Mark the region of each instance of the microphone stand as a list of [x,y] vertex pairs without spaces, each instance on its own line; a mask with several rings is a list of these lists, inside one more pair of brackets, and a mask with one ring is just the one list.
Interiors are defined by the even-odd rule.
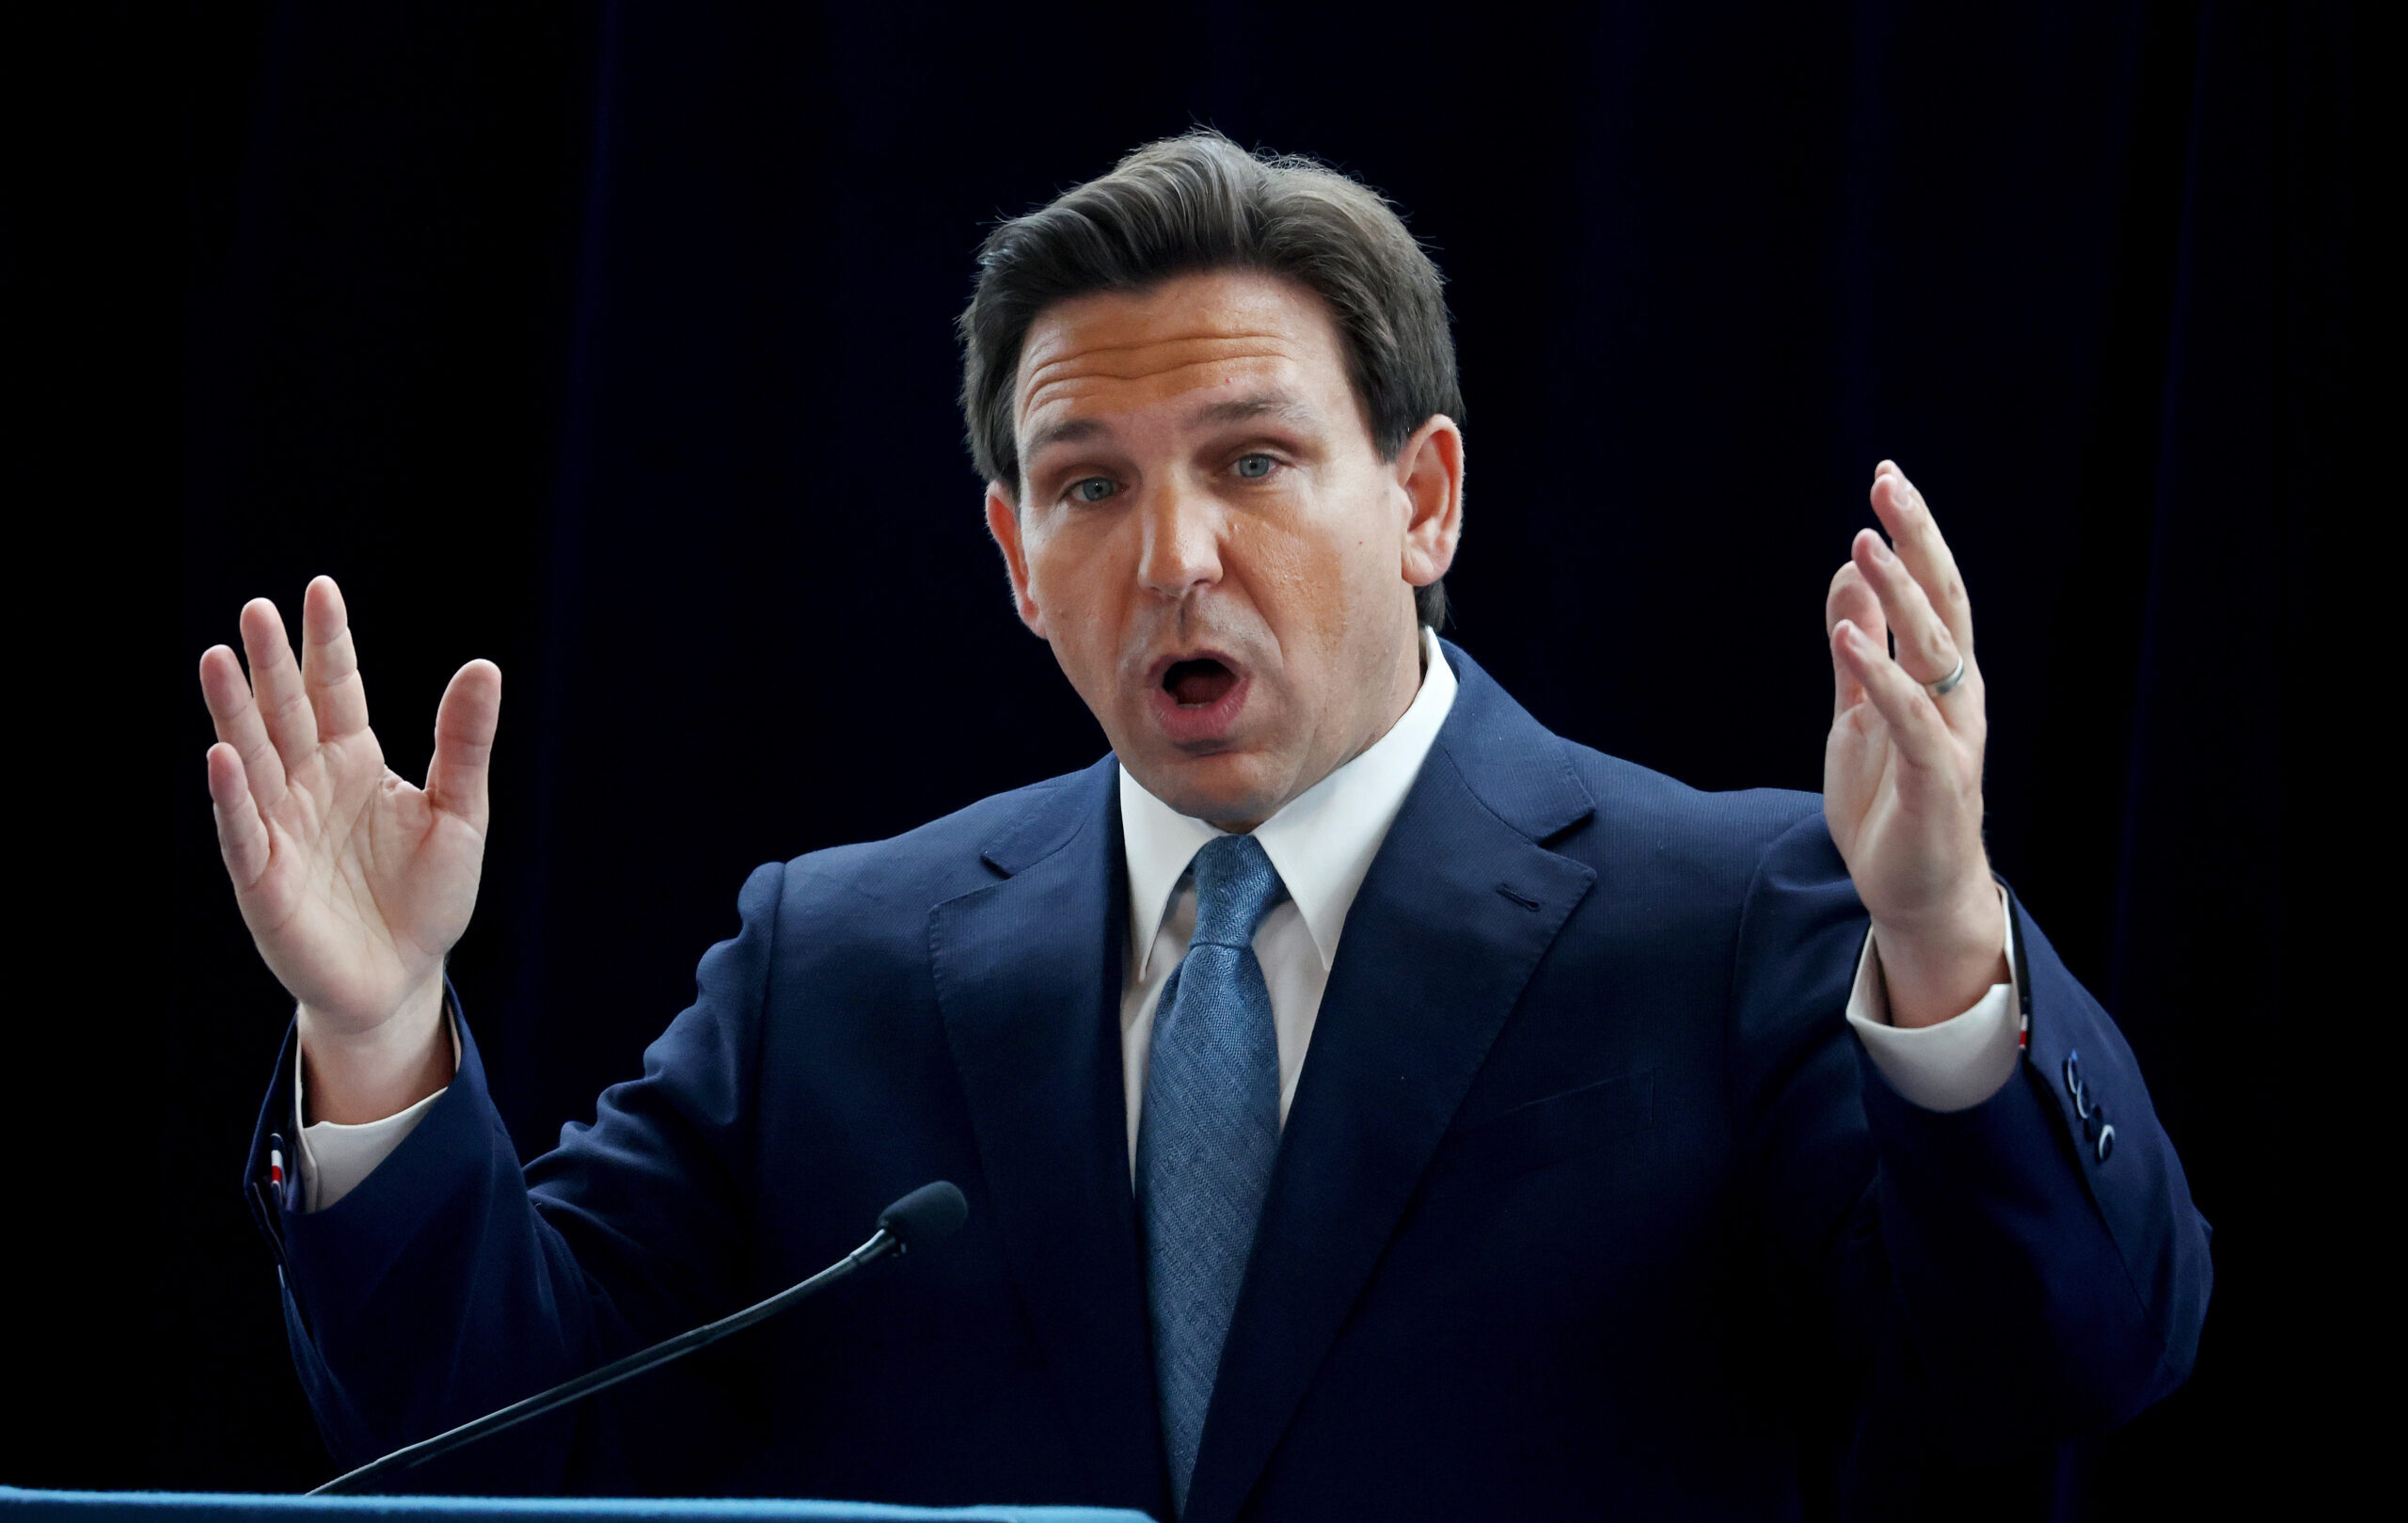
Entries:
[[900,1249],[904,1242],[882,1221],[877,1232],[858,1248],[809,1278],[751,1307],[642,1349],[560,1385],[345,1472],[307,1493],[311,1496],[356,1492],[368,1481],[414,1467],[450,1452],[547,1413],[670,1361],[769,1318],[881,1257]]

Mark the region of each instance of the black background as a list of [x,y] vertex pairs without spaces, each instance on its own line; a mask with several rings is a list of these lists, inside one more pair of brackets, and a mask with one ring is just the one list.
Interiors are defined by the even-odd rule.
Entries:
[[485,889],[452,967],[521,1150],[541,1151],[681,1006],[752,864],[893,831],[1099,754],[1102,738],[1009,606],[959,436],[952,322],[983,230],[1193,120],[1347,168],[1391,195],[1449,275],[1467,400],[1468,516],[1450,632],[1549,726],[1702,785],[1816,787],[1830,697],[1819,606],[1884,454],[1925,487],[1968,574],[1991,698],[1990,838],[1995,859],[2131,1037],[2216,1235],[2217,1294],[2194,1385],[2123,1433],[2069,1450],[1934,1470],[1933,1492],[2007,1515],[2122,1515],[2230,1499],[2282,1467],[2289,1358],[2284,1035],[2321,988],[2293,948],[2323,892],[2301,824],[2323,792],[2307,674],[2336,662],[2317,595],[2359,466],[2357,39],[2347,8],[2143,4],[1597,6],[1513,16],[1502,8],[634,6],[515,8],[429,0],[404,6],[218,5],[160,17],[102,6],[16,58],[63,87],[16,133],[30,239],[10,259],[40,405],[17,417],[23,638],[19,810],[69,840],[19,954],[21,1394],[0,1483],[292,1489],[328,1472],[286,1360],[272,1262],[245,1218],[234,1178],[289,1006],[252,953],[217,865],[199,760],[210,737],[191,668],[253,595],[296,609],[310,574],[342,579],[388,759],[417,778],[443,680],[473,655],[508,674]]

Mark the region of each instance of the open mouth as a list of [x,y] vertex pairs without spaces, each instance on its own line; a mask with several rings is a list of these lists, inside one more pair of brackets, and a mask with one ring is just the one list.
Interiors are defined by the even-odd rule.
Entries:
[[1209,706],[1222,699],[1236,684],[1239,678],[1221,660],[1206,658],[1175,662],[1166,671],[1162,680],[1163,689],[1182,707],[1197,708]]

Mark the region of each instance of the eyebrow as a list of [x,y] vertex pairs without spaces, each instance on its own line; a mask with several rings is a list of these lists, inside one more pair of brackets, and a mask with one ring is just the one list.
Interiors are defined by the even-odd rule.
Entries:
[[[1306,425],[1318,417],[1309,405],[1285,392],[1273,390],[1212,404],[1192,414],[1187,420],[1190,425],[1218,425],[1270,418]],[[1032,458],[1054,445],[1092,441],[1109,433],[1105,425],[1095,419],[1073,419],[1047,425],[1033,435],[1024,449],[1023,458]]]
[[1217,424],[1246,421],[1269,418],[1301,424],[1310,422],[1317,416],[1308,404],[1285,392],[1271,390],[1211,405],[1193,415],[1190,422],[1201,424]]
[[1103,424],[1092,419],[1078,419],[1049,424],[1032,436],[1023,451],[1023,458],[1031,458],[1052,446],[1063,443],[1083,442],[1101,436],[1106,431]]

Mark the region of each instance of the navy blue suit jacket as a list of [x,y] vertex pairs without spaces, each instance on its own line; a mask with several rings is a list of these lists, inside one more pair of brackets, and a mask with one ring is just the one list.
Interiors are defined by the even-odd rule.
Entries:
[[[1785,1516],[1900,1455],[1959,1441],[1977,1453],[2119,1422],[2183,1380],[2210,1285],[2206,1232],[2125,1042],[2018,909],[2032,1037],[2021,1072],[1989,1102],[1957,1115],[1923,1112],[1887,1087],[1842,1018],[1867,921],[1811,794],[1705,794],[1553,736],[1451,645],[1461,693],[1354,903],[1292,1107],[1196,1465],[1190,1520],[1549,1516],[1607,1507],[1652,1517]],[[248,1179],[284,1265],[289,1328],[307,1390],[339,1458],[366,1459],[782,1288],[852,1248],[893,1198],[940,1177],[965,1189],[969,1225],[940,1249],[889,1263],[702,1357],[418,1474],[425,1489],[762,1492],[932,1502],[1080,1501],[1168,1513],[1126,1137],[1118,1023],[1126,892],[1111,758],[1080,772],[988,800],[906,835],[760,867],[741,890],[742,931],[705,956],[697,998],[558,1150],[521,1169],[467,1038],[459,1076],[402,1147],[342,1201],[312,1215],[261,1187],[266,1132],[291,1124],[291,1050],[280,1057]]]

